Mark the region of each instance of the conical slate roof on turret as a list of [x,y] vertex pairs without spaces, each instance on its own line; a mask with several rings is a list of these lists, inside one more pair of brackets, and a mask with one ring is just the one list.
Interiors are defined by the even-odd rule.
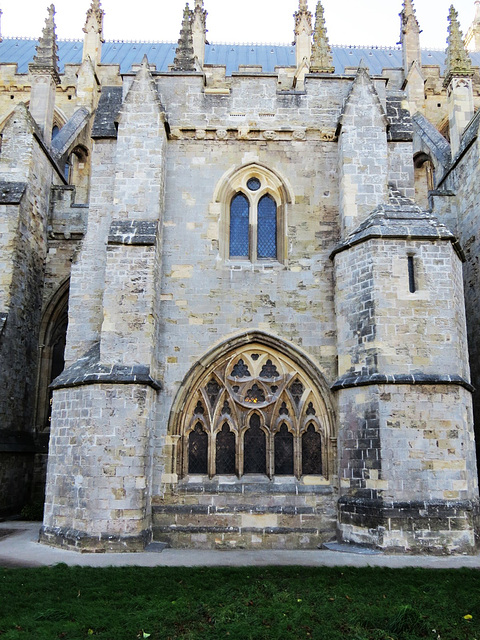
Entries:
[[45,22],[45,27],[36,47],[36,52],[32,62],[29,66],[29,70],[33,73],[47,73],[52,75],[57,83],[60,83],[58,68],[58,50],[56,38],[54,15],[55,15],[55,10],[53,3],[48,9],[48,15]]
[[438,239],[451,241],[457,251],[461,252],[456,236],[430,212],[421,208],[412,200],[404,196],[395,188],[389,187],[389,201],[375,208],[365,221],[346,238],[332,253],[332,257],[354,245],[372,238],[381,238]]
[[173,70],[178,71],[195,71],[195,60],[193,42],[192,21],[193,13],[190,9],[187,2],[184,11],[181,32],[176,51],[176,55],[173,64]]
[[315,73],[334,73],[335,69],[333,65],[333,60],[331,48],[329,44],[322,3],[318,1],[316,11],[316,19],[313,40],[312,55],[310,65],[310,72]]
[[449,15],[449,26],[448,31],[449,35],[447,41],[448,45],[446,53],[446,70],[444,86],[448,86],[452,78],[460,76],[472,77],[474,74],[472,70],[472,62],[466,49],[462,33],[458,19],[458,13],[451,4]]

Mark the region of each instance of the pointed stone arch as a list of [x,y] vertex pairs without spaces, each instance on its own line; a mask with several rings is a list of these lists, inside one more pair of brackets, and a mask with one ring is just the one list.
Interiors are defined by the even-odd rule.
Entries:
[[[322,374],[308,356],[295,346],[269,334],[253,331],[238,335],[217,345],[197,362],[185,377],[174,401],[169,422],[169,433],[173,448],[172,455],[166,458],[172,460],[172,468],[167,471],[181,478],[188,476],[188,437],[195,423],[195,417],[200,397],[204,411],[201,422],[209,436],[209,455],[208,472],[210,477],[217,475],[215,455],[217,437],[226,422],[236,436],[236,475],[241,478],[245,473],[249,453],[245,445],[245,436],[251,425],[252,416],[258,415],[260,429],[265,433],[266,449],[266,476],[274,476],[275,456],[275,438],[284,423],[294,438],[292,467],[297,478],[302,478],[302,435],[311,424],[321,436],[322,474],[326,479],[335,474],[336,442],[336,427],[334,407],[329,388]],[[219,410],[219,404],[227,402],[231,410],[227,416]]]
[[39,345],[40,350],[38,379],[36,397],[36,413],[35,424],[38,432],[49,432],[50,401],[51,395],[49,387],[54,378],[61,373],[65,345],[68,320],[68,307],[70,280],[66,279],[58,288],[52,296],[45,309],[43,314],[40,328]]

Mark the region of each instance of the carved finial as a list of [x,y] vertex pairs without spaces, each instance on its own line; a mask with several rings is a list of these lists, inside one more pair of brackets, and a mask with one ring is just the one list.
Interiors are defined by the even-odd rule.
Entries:
[[332,73],[336,70],[333,65],[333,60],[331,48],[328,41],[327,30],[325,25],[324,10],[320,0],[317,2],[316,17],[310,68],[310,72],[315,73]]
[[313,30],[312,27],[312,13],[308,9],[307,0],[299,0],[299,7],[298,11],[294,13],[295,23],[295,28],[294,32],[297,37],[303,33],[301,32],[306,32],[309,37],[311,36]]
[[204,0],[195,0],[195,6],[192,18],[192,30],[194,54],[195,58],[197,59],[200,66],[203,67],[205,60],[205,55],[206,33],[207,33],[206,24],[207,12],[204,8]]
[[193,38],[192,25],[194,13],[190,9],[188,3],[187,3],[184,10],[181,30],[173,66],[173,71],[195,71],[195,60],[193,42]]
[[87,12],[86,17],[86,22],[83,31],[86,33],[93,31],[103,36],[103,19],[105,14],[101,7],[101,3],[100,0],[92,0],[90,7]]
[[60,84],[58,68],[58,50],[56,37],[54,16],[55,14],[55,8],[53,4],[48,8],[48,16],[45,21],[45,26],[42,34],[36,47],[36,52],[33,61],[29,66],[30,73],[50,74],[56,83]]
[[206,33],[206,22],[207,12],[204,8],[204,0],[195,0],[195,7],[193,12],[193,16],[194,28],[196,23],[202,26]]
[[463,36],[458,19],[458,13],[451,4],[449,15],[449,24],[448,31],[449,35],[447,39],[446,62],[446,69],[444,86],[449,86],[452,77],[472,77],[474,74],[472,70],[472,63],[469,55],[465,47]]
[[411,32],[417,34],[421,34],[420,26],[416,16],[416,11],[413,4],[413,0],[404,0],[402,12],[400,13],[401,23],[401,32],[400,41],[403,43],[405,39],[405,35]]

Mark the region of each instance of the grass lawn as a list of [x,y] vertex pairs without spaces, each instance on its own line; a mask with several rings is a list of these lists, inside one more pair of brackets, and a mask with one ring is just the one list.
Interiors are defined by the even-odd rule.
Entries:
[[463,570],[381,569],[272,567],[231,569],[219,568],[82,568],[59,565],[52,568],[30,569],[0,569],[0,640],[79,640],[83,639],[124,640],[210,639],[263,640],[315,639],[322,640],[409,640],[424,638],[435,640],[480,640],[480,570]]

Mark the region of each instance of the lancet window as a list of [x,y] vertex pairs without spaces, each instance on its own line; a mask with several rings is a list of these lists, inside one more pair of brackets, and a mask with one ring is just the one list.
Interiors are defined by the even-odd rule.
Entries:
[[307,375],[287,357],[273,352],[262,345],[254,345],[236,351],[220,360],[217,365],[211,367],[193,389],[187,402],[178,450],[178,471],[180,476],[233,476],[264,475],[271,478],[275,476],[328,476],[330,438],[326,406],[321,395]]
[[221,206],[220,233],[220,251],[222,258],[228,262],[264,262],[284,263],[287,259],[287,209],[294,200],[294,194],[282,178],[272,170],[255,163],[251,163],[237,169],[231,169],[222,178],[215,190],[214,203]]
[[261,181],[257,178],[251,178],[246,184],[245,192],[238,192],[232,197],[230,205],[230,241],[229,248],[230,258],[247,258],[253,261],[257,259],[277,259],[277,204],[274,198],[270,193],[266,193],[266,184],[262,185]]

